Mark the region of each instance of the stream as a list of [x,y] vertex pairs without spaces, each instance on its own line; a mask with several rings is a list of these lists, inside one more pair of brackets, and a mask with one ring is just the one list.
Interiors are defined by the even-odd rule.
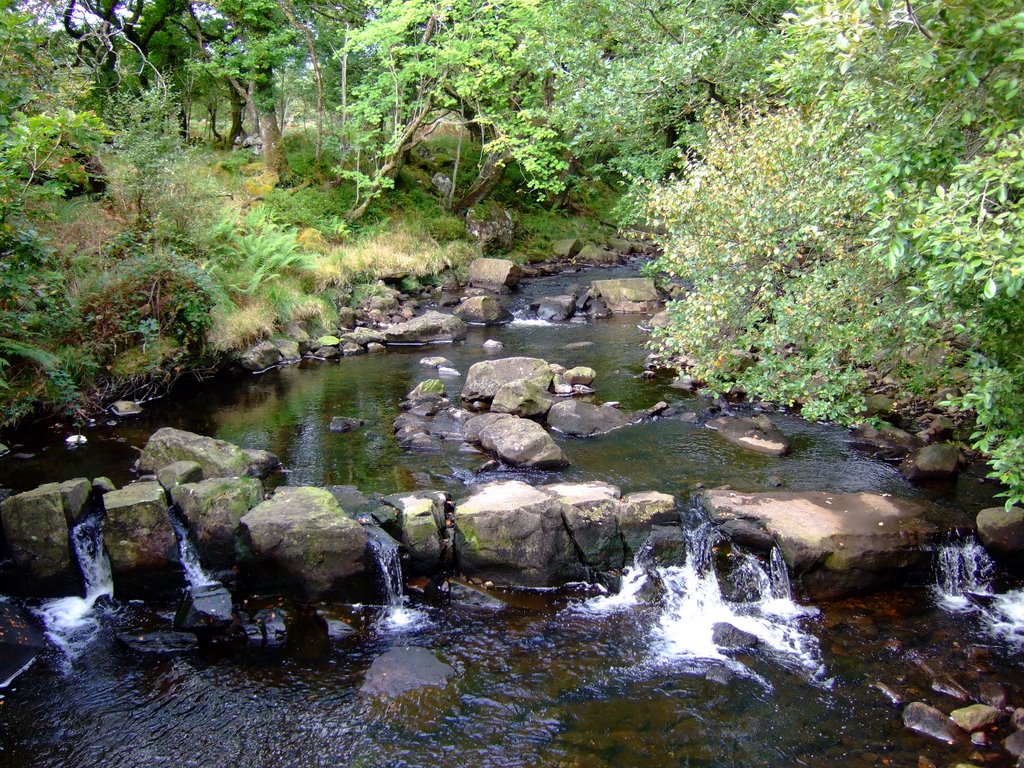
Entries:
[[[1015,706],[1024,706],[1024,599],[1011,575],[996,570],[972,540],[953,542],[936,555],[935,583],[815,605],[794,598],[783,567],[719,545],[711,527],[696,520],[687,533],[687,560],[682,566],[628,569],[618,595],[537,590],[502,603],[433,605],[402,594],[396,552],[384,541],[373,545],[381,565],[382,605],[312,605],[331,627],[330,641],[201,648],[185,655],[137,655],[116,644],[115,633],[167,628],[175,605],[113,600],[93,530],[80,523],[73,539],[88,580],[84,596],[27,603],[48,628],[51,648],[0,694],[0,768],[92,766],[297,766],[753,766],[917,766],[921,755],[941,765],[967,760],[976,749],[968,742],[952,748],[903,728],[900,709],[870,684],[877,682],[948,711],[961,703],[932,689],[932,669],[944,670],[970,691],[986,680],[1004,684]],[[399,348],[334,362],[307,361],[258,375],[219,378],[147,404],[142,416],[88,426],[85,446],[68,451],[63,430],[26,430],[15,436],[28,460],[0,459],[0,486],[20,491],[48,481],[105,475],[119,485],[132,481],[131,464],[153,430],[172,426],[271,451],[282,459],[288,485],[355,485],[366,494],[432,489],[463,497],[474,484],[511,477],[533,483],[601,480],[630,492],[657,489],[686,501],[695,488],[727,485],[739,491],[791,490],[862,491],[935,501],[956,515],[992,506],[995,489],[965,475],[954,483],[914,486],[895,467],[852,449],[845,430],[777,411],[771,418],[791,441],[790,455],[780,458],[751,454],[727,444],[701,423],[710,401],[669,387],[670,377],[641,378],[647,351],[639,316],[553,324],[530,319],[528,302],[598,278],[634,275],[627,267],[537,278],[507,299],[517,320],[497,328],[473,328],[460,344]],[[435,372],[418,364],[427,355],[445,355],[459,374],[443,377],[454,401],[470,364],[488,357],[523,355],[595,369],[597,398],[636,411],[662,400],[698,419],[665,418],[585,440],[555,437],[573,465],[557,472],[477,472],[487,457],[448,444],[440,453],[405,453],[393,439],[391,425],[407,392]],[[427,647],[455,671],[451,683],[388,703],[359,693],[369,664],[389,648]],[[727,654],[711,637],[719,620],[759,638],[752,649]],[[338,435],[327,428],[336,415],[366,419],[366,426]],[[268,598],[245,605],[246,610],[298,611]],[[1014,765],[1007,753],[988,747],[994,766]],[[486,339],[500,340],[505,350],[491,354],[481,347]],[[988,595],[983,608],[965,595]]]

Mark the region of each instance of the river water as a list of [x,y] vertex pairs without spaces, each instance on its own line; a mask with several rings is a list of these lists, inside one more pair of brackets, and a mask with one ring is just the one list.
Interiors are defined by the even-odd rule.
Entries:
[[[935,673],[948,672],[971,692],[984,680],[1024,690],[1024,604],[1009,574],[985,572],[993,603],[983,610],[948,592],[965,579],[936,574],[936,584],[813,606],[790,599],[772,568],[693,530],[685,566],[631,574],[618,597],[546,592],[513,599],[505,607],[425,604],[382,594],[381,605],[317,605],[321,616],[356,630],[327,641],[208,649],[177,656],[140,656],[117,645],[114,634],[168,628],[174,605],[89,601],[90,634],[70,652],[59,642],[0,695],[0,766],[442,766],[835,766],[917,765],[921,754],[941,765],[970,757],[970,743],[951,748],[905,730],[895,707],[870,683],[881,681],[911,700],[926,700],[948,712],[959,703],[931,689]],[[20,490],[51,480],[107,475],[119,484],[132,480],[130,465],[152,430],[170,425],[273,451],[283,459],[288,484],[351,484],[376,493],[429,488],[466,496],[469,485],[511,475],[475,472],[487,457],[459,452],[456,444],[437,454],[408,454],[395,445],[390,426],[406,393],[433,372],[417,364],[424,355],[446,355],[461,376],[444,379],[454,400],[470,364],[487,356],[528,355],[596,369],[598,398],[638,410],[662,400],[701,415],[710,403],[670,388],[667,379],[641,380],[646,336],[633,318],[541,325],[521,315],[527,301],[594,278],[630,274],[624,269],[538,279],[510,299],[522,317],[501,328],[473,329],[464,344],[401,349],[329,363],[308,362],[255,376],[221,379],[148,405],[143,417],[87,428],[87,445],[68,452],[58,430],[16,436],[33,460],[0,462],[0,485]],[[905,483],[896,468],[852,450],[844,430],[777,413],[771,416],[791,441],[791,455],[780,459],[748,454],[725,444],[701,423],[668,418],[588,440],[558,439],[574,466],[554,474],[515,474],[532,482],[605,480],[624,491],[660,490],[686,499],[697,485],[764,491],[780,483],[788,490],[868,491],[935,500],[954,514],[972,514],[990,502],[993,490],[973,480],[921,488]],[[456,672],[451,684],[383,703],[358,692],[366,669],[382,652],[407,646],[429,647]],[[761,639],[755,649],[729,654],[710,641],[711,625],[723,619]],[[366,428],[338,435],[326,428],[334,415],[366,418]],[[499,354],[481,348],[488,337],[506,344]],[[1013,765],[1009,757],[993,748],[994,765]],[[289,617],[295,606],[271,605]]]

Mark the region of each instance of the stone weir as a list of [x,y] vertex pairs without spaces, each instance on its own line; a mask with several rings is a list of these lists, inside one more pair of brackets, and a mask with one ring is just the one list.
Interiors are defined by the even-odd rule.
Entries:
[[[0,506],[6,538],[17,572],[14,593],[37,595],[64,594],[77,577],[68,531],[89,510],[102,503],[104,539],[118,596],[149,596],[170,581],[181,587],[181,567],[169,510],[182,522],[203,566],[243,594],[286,591],[311,598],[367,599],[368,591],[379,591],[379,573],[367,525],[378,525],[400,545],[405,575],[439,577],[456,574],[500,586],[538,588],[589,580],[612,584],[648,540],[654,543],[654,562],[679,560],[685,548],[678,501],[657,490],[623,495],[617,487],[601,482],[530,485],[517,479],[476,486],[460,501],[430,490],[369,499],[353,487],[280,487],[268,495],[260,479],[278,465],[273,455],[167,427],[154,433],[139,459],[139,470],[156,474],[117,490],[102,479],[48,484],[5,500]],[[785,493],[748,494],[716,489],[696,497],[724,536],[740,547],[766,552],[777,545],[804,595],[825,599],[904,583],[931,561],[930,551],[957,526],[931,505],[869,494]]]

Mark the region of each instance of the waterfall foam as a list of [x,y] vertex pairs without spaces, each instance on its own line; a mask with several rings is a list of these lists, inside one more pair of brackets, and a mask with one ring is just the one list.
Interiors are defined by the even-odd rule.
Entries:
[[66,663],[70,664],[80,656],[96,635],[100,627],[94,608],[100,598],[113,596],[113,585],[110,566],[103,544],[102,524],[102,512],[94,511],[87,514],[71,531],[71,543],[82,577],[85,597],[71,596],[44,601],[41,605],[33,610],[43,623],[47,637],[62,653]]
[[388,608],[382,624],[388,629],[398,631],[407,631],[423,624],[427,620],[426,613],[407,607],[404,593],[401,563],[397,542],[377,526],[368,526],[369,544],[380,572],[385,593],[388,603]]
[[791,599],[788,575],[783,578],[780,555],[774,556],[768,570],[754,556],[741,554],[739,563],[730,576],[735,597],[728,600],[724,595],[713,562],[713,549],[718,537],[711,525],[704,523],[687,533],[687,557],[684,565],[657,569],[666,592],[664,607],[655,628],[658,659],[662,662],[709,660],[728,663],[731,668],[746,670],[739,662],[730,659],[714,641],[715,624],[724,623],[757,637],[762,648],[781,665],[798,671],[822,683],[824,668],[817,639],[800,628],[800,620],[818,614],[816,609],[799,606]]

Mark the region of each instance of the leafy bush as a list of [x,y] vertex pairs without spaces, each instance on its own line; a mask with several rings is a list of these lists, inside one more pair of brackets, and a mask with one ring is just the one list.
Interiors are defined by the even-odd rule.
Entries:
[[852,421],[862,409],[866,369],[890,371],[913,339],[921,339],[922,329],[905,322],[904,294],[900,284],[863,244],[867,229],[863,191],[856,181],[856,148],[843,130],[788,109],[771,114],[750,114],[744,123],[717,122],[708,126],[709,144],[684,180],[652,190],[653,223],[666,226],[665,252],[654,265],[664,278],[692,285],[690,293],[671,307],[672,325],[655,336],[662,352],[687,360],[695,375],[718,391],[740,390],[789,404],[800,403],[808,418]]

